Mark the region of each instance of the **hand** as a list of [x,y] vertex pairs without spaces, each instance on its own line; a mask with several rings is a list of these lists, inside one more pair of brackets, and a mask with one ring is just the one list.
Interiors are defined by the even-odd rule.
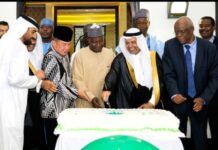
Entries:
[[51,93],[54,92],[58,91],[57,90],[57,87],[52,81],[48,80],[43,80],[42,83],[42,88],[47,91]]
[[81,99],[86,99],[87,101],[91,101],[88,95],[85,90],[79,89],[78,90],[78,97],[83,98]]
[[198,97],[199,98],[195,98],[193,101],[194,103],[193,110],[196,112],[198,112],[202,110],[204,104],[204,100],[202,98]]
[[102,106],[100,104],[100,100],[96,97],[94,97],[91,102],[92,102],[93,106],[96,108],[102,108]]
[[107,102],[109,98],[110,94],[111,96],[111,91],[103,91],[101,97],[103,98],[101,99],[105,101],[103,102]]
[[145,103],[138,107],[138,108],[145,109],[153,109],[154,107],[154,105],[152,103],[148,102],[146,103]]
[[35,74],[36,78],[37,77],[39,81],[45,78],[45,75],[44,71],[40,70],[37,70]]
[[181,104],[183,102],[187,100],[187,98],[182,96],[181,94],[177,94],[174,98],[173,96],[173,102],[177,104]]

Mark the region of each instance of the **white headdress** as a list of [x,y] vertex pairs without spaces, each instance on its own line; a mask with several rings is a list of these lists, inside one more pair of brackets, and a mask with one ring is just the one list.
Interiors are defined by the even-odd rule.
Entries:
[[[4,34],[0,41],[0,78],[4,81],[7,77],[3,75],[6,75],[8,70],[9,70],[8,65],[13,58],[14,56],[11,54],[15,54],[21,52],[19,51],[23,51],[20,49],[16,49],[15,44],[21,37],[25,34],[29,27],[33,27],[37,29],[36,23],[33,22],[35,21],[28,17],[26,17],[22,16],[15,20],[15,21],[11,27],[9,28],[8,32]],[[25,48],[24,46],[23,48]],[[27,52],[27,49],[26,50]],[[5,73],[2,73],[3,72]]]
[[[33,27],[37,28],[37,26],[31,22],[30,21],[30,20],[35,21],[31,19],[31,18],[22,16],[15,20],[15,22],[13,24],[9,29],[7,33],[5,33],[5,35],[1,38],[0,43],[0,59],[3,54],[4,53],[10,49],[14,42],[20,38],[25,34],[29,27]],[[29,18],[29,20],[25,19],[28,18]]]
[[[150,57],[150,53],[148,49],[147,43],[142,33],[139,29],[135,28],[131,28],[124,32],[124,36],[121,37],[119,44],[121,51],[126,59],[130,64],[133,67],[136,79],[136,80],[140,85],[145,86],[149,88],[153,87],[152,78],[152,70]],[[131,37],[136,37],[137,41],[137,44],[140,49],[140,52],[137,54],[132,54],[127,50],[125,42],[126,39],[133,38]]]
[[42,40],[41,36],[37,31],[37,35],[36,44],[34,50],[31,52],[29,52],[30,59],[34,67],[36,67],[37,71],[39,69],[41,69],[41,65],[43,60],[43,51]]

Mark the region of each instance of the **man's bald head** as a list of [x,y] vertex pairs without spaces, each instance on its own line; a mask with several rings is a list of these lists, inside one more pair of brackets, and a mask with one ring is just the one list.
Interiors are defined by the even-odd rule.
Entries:
[[181,25],[188,27],[190,27],[194,29],[194,27],[193,23],[189,17],[183,16],[181,17],[175,22],[175,26],[173,27],[179,26],[183,26]]
[[194,27],[193,23],[190,18],[186,17],[187,16],[183,16],[181,17],[175,22],[174,29],[176,37],[180,42],[181,43],[183,44],[188,43],[192,43],[192,42],[194,39]]

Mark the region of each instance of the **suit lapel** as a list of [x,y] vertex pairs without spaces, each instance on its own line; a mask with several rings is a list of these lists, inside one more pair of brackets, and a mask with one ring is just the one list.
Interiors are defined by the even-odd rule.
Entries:
[[204,61],[203,56],[204,58],[203,52],[204,52],[202,48],[201,44],[198,39],[197,37],[197,41],[196,56],[195,65],[194,74],[195,78],[196,77],[200,68],[202,61],[203,59]]
[[215,35],[214,39],[213,44],[217,45],[215,46],[218,47],[218,39]]
[[186,77],[186,64],[185,61],[184,52],[182,44],[178,43],[176,46],[178,47],[176,47],[177,51],[177,56],[178,62],[180,62],[178,67],[181,68],[181,72],[182,70],[183,74],[184,72]]

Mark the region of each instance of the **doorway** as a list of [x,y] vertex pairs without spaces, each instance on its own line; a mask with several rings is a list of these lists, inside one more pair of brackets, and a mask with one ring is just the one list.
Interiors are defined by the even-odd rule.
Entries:
[[[127,25],[131,20],[129,11],[132,11],[126,7],[130,4],[126,2],[24,2],[24,14],[31,16],[39,22],[43,18],[45,17],[53,20],[55,25],[64,25],[68,26],[73,30],[75,34],[74,34],[72,42],[73,46],[70,52],[73,53],[76,45],[77,40],[83,33],[81,30],[85,24],[90,23],[95,23],[99,25],[103,26],[105,35],[105,47],[114,49],[118,45],[119,39],[123,34],[123,32],[127,29]],[[34,9],[36,11],[31,11]]]
[[82,36],[84,35],[83,31],[83,27],[87,24],[91,24],[95,23],[101,26],[102,26],[104,35],[104,45],[105,47],[115,49],[115,48],[118,43],[118,34],[113,34],[119,32],[118,23],[119,25],[118,14],[118,7],[116,6],[98,6],[100,7],[92,6],[79,7],[67,6],[56,6],[54,9],[54,16],[55,24],[58,25],[62,25],[70,27],[73,31],[74,34],[72,44],[73,42],[73,48],[72,52],[75,52],[78,48],[79,41]]

